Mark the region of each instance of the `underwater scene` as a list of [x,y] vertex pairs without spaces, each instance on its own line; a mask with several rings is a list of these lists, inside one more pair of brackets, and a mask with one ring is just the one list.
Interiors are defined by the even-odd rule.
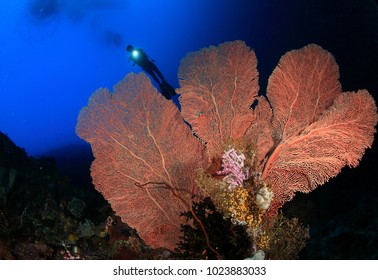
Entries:
[[378,259],[378,150],[376,137],[378,85],[378,0],[231,0],[17,0],[0,0],[0,260],[9,260],[351,260]]

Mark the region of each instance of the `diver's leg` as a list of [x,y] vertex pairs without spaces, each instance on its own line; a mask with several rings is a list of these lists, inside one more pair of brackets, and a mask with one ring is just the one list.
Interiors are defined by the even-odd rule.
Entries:
[[171,99],[170,94],[167,90],[166,86],[164,85],[164,81],[163,83],[159,80],[154,72],[149,68],[143,68],[144,71],[152,77],[155,82],[159,85],[160,91],[165,98],[169,100]]
[[151,68],[147,67],[142,67],[143,70],[152,77],[154,81],[160,85],[161,83],[159,79],[158,79],[156,75],[152,70]]
[[151,62],[150,69],[151,67],[151,70],[157,74],[161,80],[162,84],[165,83],[166,83],[166,82],[163,75],[155,64]]
[[151,67],[152,71],[154,71],[160,78],[162,82],[159,85],[162,91],[164,91],[167,96],[173,96],[177,95],[174,88],[169,84],[168,83],[164,78],[162,74],[159,70],[155,64],[151,63]]
[[172,99],[171,98],[171,97],[170,93],[167,91],[166,87],[162,86],[162,84],[159,84],[161,94],[168,100]]

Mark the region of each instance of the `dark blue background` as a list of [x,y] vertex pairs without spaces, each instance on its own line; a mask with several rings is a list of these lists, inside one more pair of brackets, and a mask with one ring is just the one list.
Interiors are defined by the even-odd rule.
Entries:
[[25,148],[30,155],[37,156],[67,145],[82,143],[75,133],[75,127],[79,110],[87,104],[88,99],[94,90],[100,87],[111,87],[131,71],[141,71],[137,66],[131,67],[125,47],[130,44],[144,49],[155,62],[172,86],[178,87],[177,71],[180,61],[188,52],[227,41],[239,39],[244,41],[255,50],[259,61],[260,83],[262,94],[266,87],[267,80],[282,54],[294,48],[299,48],[309,43],[316,43],[333,53],[340,66],[342,83],[345,90],[355,90],[365,87],[375,96],[378,88],[375,81],[378,71],[378,13],[377,4],[372,0],[311,0],[307,1],[251,0],[182,0],[178,1],[166,0],[19,0],[15,1],[0,1],[0,131],[4,132],[19,146]]

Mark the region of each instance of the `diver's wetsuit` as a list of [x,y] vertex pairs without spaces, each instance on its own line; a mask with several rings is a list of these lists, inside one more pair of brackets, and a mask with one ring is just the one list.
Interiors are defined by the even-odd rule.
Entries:
[[[132,51],[130,49],[131,55],[129,59],[139,66],[154,79],[157,84],[159,85],[161,92],[166,99],[170,100],[172,96],[176,95],[177,94],[172,86],[169,85],[164,78],[162,74],[155,64],[149,59],[145,52],[141,49],[134,49],[133,47]],[[132,52],[137,52],[135,54]]]

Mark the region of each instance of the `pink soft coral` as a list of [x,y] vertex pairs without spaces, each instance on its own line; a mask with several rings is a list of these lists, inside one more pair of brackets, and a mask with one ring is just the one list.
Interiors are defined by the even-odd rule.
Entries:
[[230,190],[242,184],[244,180],[248,177],[247,173],[248,173],[244,166],[244,160],[246,159],[243,153],[239,154],[234,148],[230,148],[229,150],[225,151],[222,157],[222,170],[217,172],[218,175],[226,175],[223,180],[229,185],[229,190]]

